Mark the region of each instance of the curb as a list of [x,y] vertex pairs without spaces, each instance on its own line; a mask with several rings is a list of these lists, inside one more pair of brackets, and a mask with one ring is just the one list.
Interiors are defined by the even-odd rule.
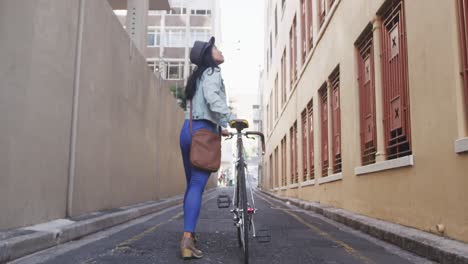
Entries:
[[288,202],[292,205],[320,214],[330,219],[372,236],[376,238],[395,245],[405,250],[428,259],[444,264],[468,264],[468,244],[446,238],[412,228],[406,227],[396,224],[356,214],[345,210],[327,206],[314,202],[310,202],[298,199],[282,197],[272,193],[260,189],[259,191],[277,200],[284,202]]
[[[183,196],[177,196],[161,201],[156,201],[150,204],[127,206],[122,211],[110,213],[87,220],[78,221],[72,224],[60,228],[54,232],[48,232],[40,231],[7,239],[0,242],[0,264],[20,258],[54,246],[78,239],[83,237],[141,217],[150,214],[155,213],[180,204],[183,202]],[[205,191],[205,195],[214,192],[216,188]]]

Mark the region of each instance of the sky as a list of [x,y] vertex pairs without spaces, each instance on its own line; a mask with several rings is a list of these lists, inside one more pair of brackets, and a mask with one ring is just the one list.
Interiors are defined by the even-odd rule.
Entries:
[[236,110],[239,118],[252,120],[252,105],[257,104],[258,96],[259,75],[262,67],[264,54],[264,0],[216,0],[220,1],[221,11],[221,25],[222,45],[220,46],[225,58],[225,62],[221,67],[224,80],[229,98],[234,100],[233,106]]

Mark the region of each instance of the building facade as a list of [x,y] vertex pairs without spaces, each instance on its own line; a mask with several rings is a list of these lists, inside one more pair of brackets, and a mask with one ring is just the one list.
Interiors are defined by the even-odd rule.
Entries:
[[[198,0],[194,1],[184,0],[170,0],[169,3],[172,8],[168,11],[164,10],[150,11],[147,18],[147,23],[148,27],[146,47],[142,52],[147,59],[149,67],[159,76],[166,81],[164,83],[177,91],[181,91],[185,84],[188,77],[195,66],[190,63],[189,54],[195,40],[208,41],[211,36],[215,36],[218,44],[221,41],[220,36],[220,9],[219,2],[214,0]],[[129,26],[126,12],[116,12],[123,25]]]
[[[468,0],[439,1],[379,0],[374,1],[356,0],[268,0],[265,42],[265,71],[262,76],[264,133],[267,137],[267,150],[263,163],[262,187],[280,195],[314,201],[373,217],[468,242],[468,93],[467,20]],[[436,229],[442,223],[444,230]]]

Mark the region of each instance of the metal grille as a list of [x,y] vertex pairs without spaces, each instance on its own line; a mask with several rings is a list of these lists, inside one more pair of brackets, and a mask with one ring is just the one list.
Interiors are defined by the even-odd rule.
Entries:
[[270,125],[271,121],[270,120],[270,111],[269,104],[267,104],[266,107],[266,116],[267,120],[266,129],[268,132],[269,133],[271,129],[270,130]]
[[287,160],[286,143],[286,136],[282,139],[281,144],[281,148],[282,160],[281,158],[282,173],[281,178],[282,176],[282,186],[286,186],[287,184],[287,178],[286,174],[287,170],[286,168],[287,164]]
[[271,154],[269,158],[269,167],[270,171],[269,176],[270,176],[269,178],[269,182],[270,188],[273,188],[273,181],[274,177],[273,166],[273,154]]
[[468,0],[458,0],[459,22],[460,46],[461,50],[462,68],[460,72],[463,79],[463,81],[465,100],[466,116],[468,120],[468,16]]
[[274,99],[275,117],[275,121],[278,117],[279,110],[278,101],[278,92],[279,94],[278,87],[278,74],[276,74],[274,90]]
[[295,122],[293,126],[290,129],[290,156],[291,168],[290,172],[291,178],[291,183],[298,183],[298,179],[297,158],[297,122]]
[[394,159],[411,154],[410,113],[409,105],[408,82],[407,53],[405,23],[404,18],[403,1],[395,1],[386,11],[383,16],[384,21],[382,39],[382,55],[384,114],[384,121],[386,145],[387,159]]
[[287,96],[286,83],[286,50],[284,50],[283,53],[281,61],[282,73],[281,73],[282,91],[282,106],[281,106],[282,108],[285,104]]
[[307,140],[307,127],[308,129],[307,120],[307,109],[304,109],[304,110],[301,115],[302,126],[302,156],[303,176],[303,181],[307,181],[308,162],[307,161],[307,145],[308,147]]
[[325,0],[319,0],[318,6],[319,12],[319,24],[321,28],[324,22],[325,22],[326,12]]
[[290,32],[290,71],[291,80],[290,78],[291,86],[291,90],[292,88],[292,84],[295,82],[296,78],[296,73],[297,53],[297,44],[296,25],[296,17],[294,17],[293,23]]
[[313,0],[308,0],[307,9],[307,15],[308,29],[307,34],[308,44],[308,48],[309,50],[313,48]]
[[298,156],[297,139],[298,132],[297,129],[297,122],[295,122],[293,126],[294,138],[294,179],[295,181],[293,182],[297,183],[299,182],[299,178],[298,163]]
[[308,119],[309,126],[308,130],[309,134],[309,169],[310,179],[314,179],[315,177],[314,156],[314,135],[313,126],[314,128],[313,121],[313,102],[312,100],[308,103],[307,107]]
[[274,187],[278,187],[279,174],[278,165],[279,167],[278,160],[279,162],[278,151],[278,147],[276,147],[274,153],[274,172],[275,170],[274,177]]
[[304,65],[307,52],[307,45],[308,41],[306,35],[307,30],[306,29],[306,0],[301,0],[301,54],[302,62]]
[[361,39],[356,45],[358,53],[358,60],[359,74],[358,81],[359,85],[360,109],[360,126],[361,148],[361,161],[363,165],[375,163],[375,156],[377,147],[376,134],[376,121],[375,96],[374,59],[372,29],[372,25],[365,30],[365,31]]
[[326,83],[320,90],[321,104],[320,102],[321,114],[321,149],[322,171],[322,175],[323,177],[328,176],[329,159],[328,140],[328,101],[327,88]]
[[331,88],[332,96],[332,123],[333,143],[332,147],[333,157],[333,173],[338,173],[342,171],[342,166],[341,143],[341,121],[340,98],[340,74],[338,68],[330,77]]

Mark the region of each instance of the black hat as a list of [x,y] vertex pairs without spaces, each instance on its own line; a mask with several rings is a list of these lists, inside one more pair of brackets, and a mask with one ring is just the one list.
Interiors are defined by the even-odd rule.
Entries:
[[207,49],[215,44],[215,38],[213,37],[212,36],[208,42],[199,41],[195,41],[193,48],[191,50],[190,55],[190,59],[192,63],[198,66],[200,66],[201,65],[203,60],[203,56]]

